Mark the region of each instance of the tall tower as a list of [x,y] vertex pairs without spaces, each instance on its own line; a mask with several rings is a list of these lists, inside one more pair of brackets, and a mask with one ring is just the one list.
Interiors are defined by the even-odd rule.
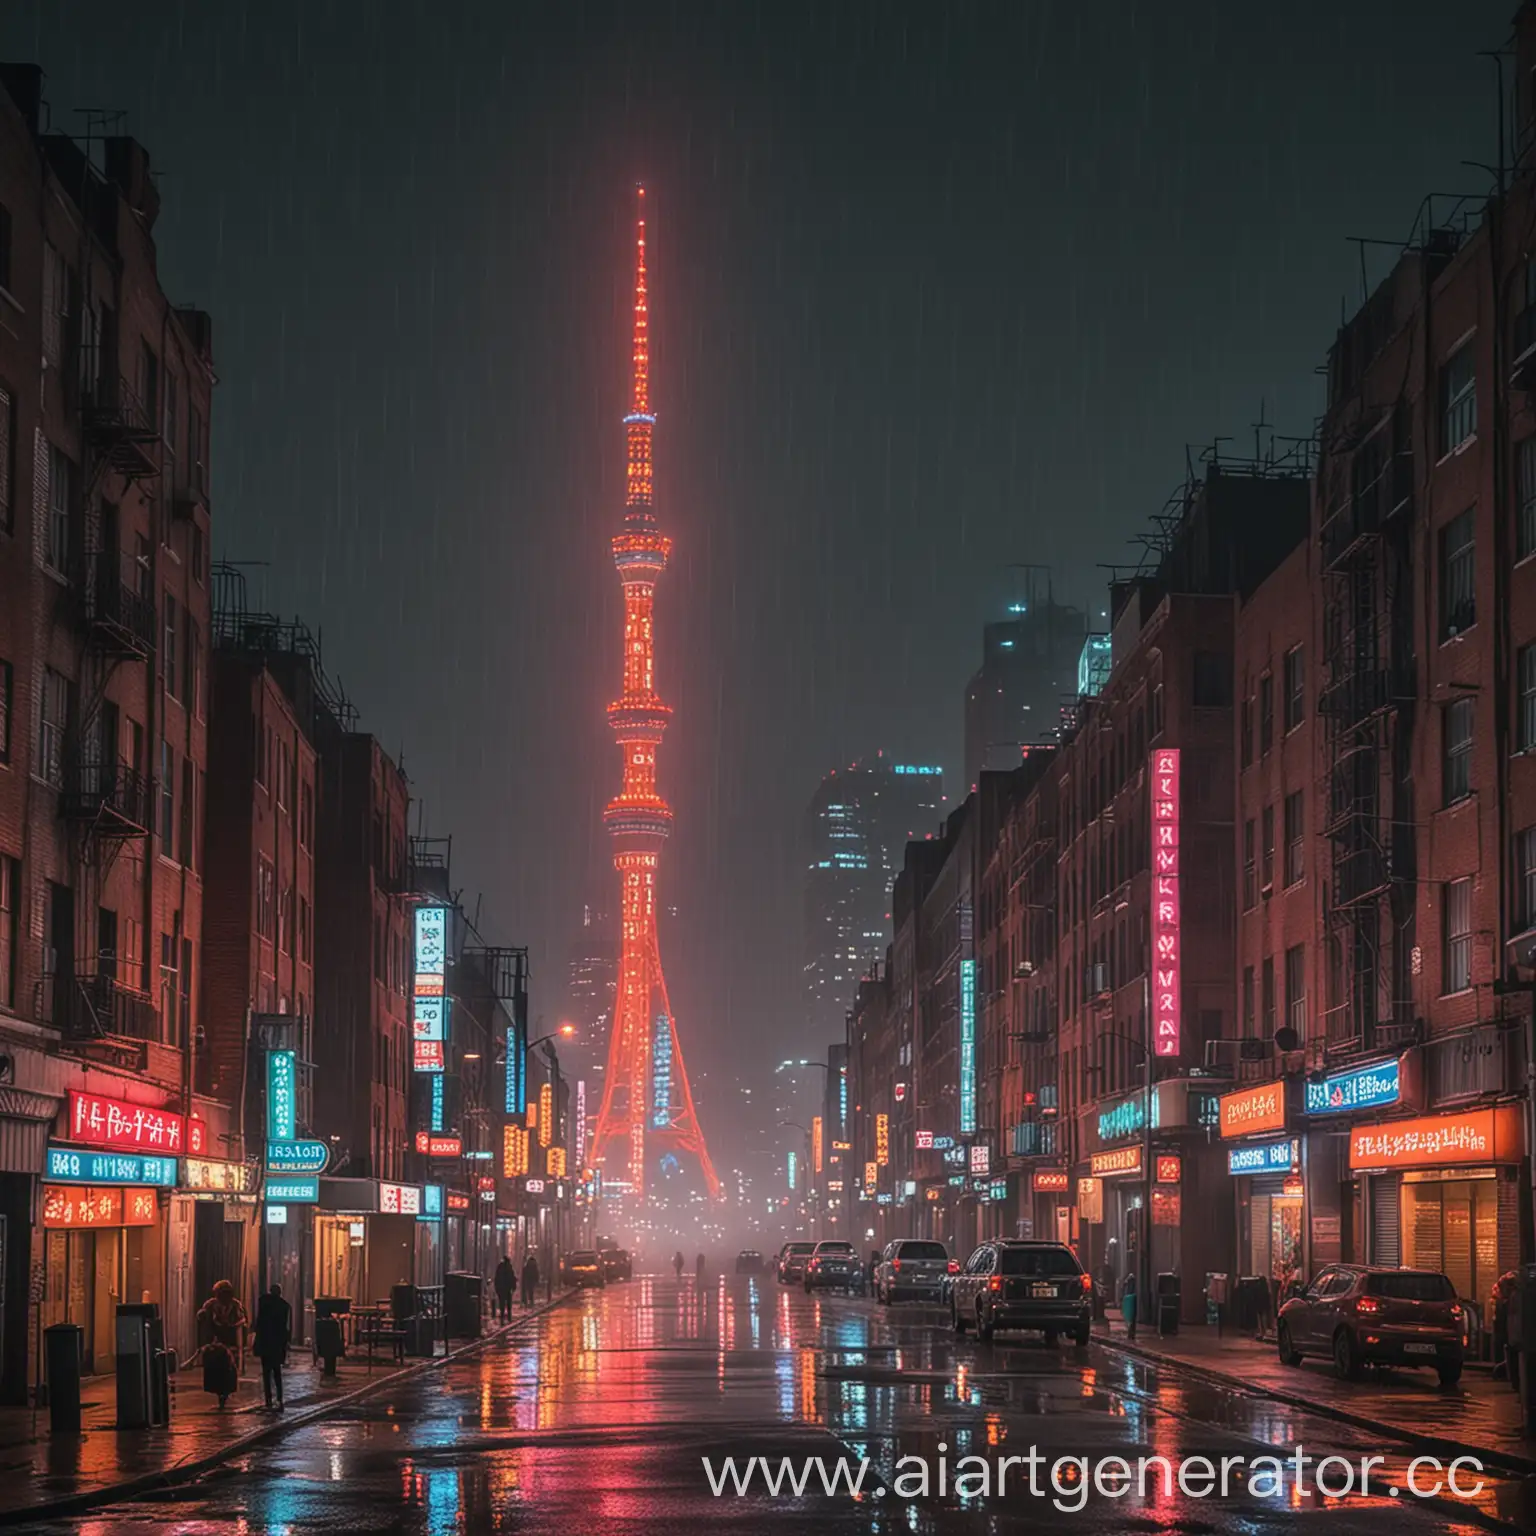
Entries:
[[607,707],[610,723],[623,756],[621,790],[604,810],[604,823],[614,841],[614,864],[620,878],[620,963],[604,1090],[593,1141],[593,1163],[603,1168],[605,1182],[616,1181],[616,1165],[623,1167],[632,1195],[644,1195],[648,1153],[685,1152],[696,1157],[711,1198],[720,1190],[698,1123],[660,960],[657,933],[656,876],[660,851],[671,827],[672,811],[655,784],[657,751],[671,711],[654,689],[654,588],[667,563],[672,541],[658,530],[653,500],[652,435],[655,419],[650,406],[644,188],[638,189],[632,403],[624,420],[627,442],[624,526],[611,543],[623,590],[625,614],[621,697]]

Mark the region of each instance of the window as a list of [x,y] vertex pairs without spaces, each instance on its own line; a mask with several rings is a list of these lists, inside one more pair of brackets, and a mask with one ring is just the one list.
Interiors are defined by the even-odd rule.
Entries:
[[1262,855],[1261,888],[1266,894],[1272,889],[1274,874],[1275,834],[1274,817],[1274,808],[1272,804],[1264,807],[1262,811]]
[[206,580],[206,548],[205,537],[201,526],[194,522],[191,526],[189,535],[190,549],[190,560],[193,578],[198,585],[203,585]]
[[1254,1034],[1255,1018],[1255,972],[1252,966],[1244,967],[1242,983],[1242,1028],[1244,1037],[1250,1037]]
[[1513,880],[1512,893],[1515,905],[1515,923],[1520,932],[1536,927],[1536,825],[1517,832],[1512,839],[1513,857]]
[[1276,1030],[1276,1003],[1275,972],[1273,958],[1265,957],[1262,967],[1262,998],[1263,1034],[1267,1037],[1272,1037]]
[[1446,883],[1442,888],[1443,894],[1442,922],[1443,928],[1443,951],[1442,995],[1467,990],[1471,985],[1471,878],[1464,878]]
[[1261,758],[1269,752],[1273,743],[1274,725],[1273,700],[1273,678],[1271,673],[1264,673],[1259,680],[1260,754]]
[[1197,652],[1193,659],[1193,704],[1197,707],[1230,707],[1232,700],[1232,663],[1230,654],[1225,652]]
[[290,953],[293,945],[293,903],[294,893],[291,885],[285,885],[282,891],[277,911],[278,929],[278,951],[285,955]]
[[181,765],[181,794],[178,853],[180,862],[189,869],[193,867],[194,861],[193,837],[195,822],[195,766],[189,758],[183,758]]
[[1453,519],[1442,528],[1439,541],[1440,562],[1441,642],[1455,637],[1472,626],[1476,619],[1475,590],[1475,548],[1472,510],[1468,509]]
[[58,368],[62,362],[64,325],[68,312],[70,279],[68,269],[60,253],[45,240],[43,258],[42,344],[45,359],[50,366]]
[[1472,343],[1462,345],[1441,367],[1439,377],[1439,403],[1441,430],[1439,450],[1441,457],[1454,451],[1474,436],[1477,429],[1477,409],[1475,359]]
[[0,383],[0,533],[9,534],[14,531],[15,452],[16,434],[15,399],[9,388]]
[[159,783],[160,811],[160,842],[162,855],[168,858],[174,858],[176,826],[175,809],[175,756],[171,744],[162,737],[161,745]]
[[308,849],[311,845],[313,830],[313,789],[311,783],[307,780],[302,783],[300,794],[299,841],[301,847]]
[[253,773],[254,781],[257,786],[265,788],[267,784],[266,763],[266,741],[265,730],[261,716],[253,716],[253,738],[254,754]]
[[175,374],[167,370],[165,377],[165,391],[163,436],[166,447],[171,456],[175,457],[178,451],[177,382]]
[[300,961],[310,963],[310,907],[306,898],[301,894],[298,899],[298,949]]
[[1520,441],[1516,450],[1517,528],[1517,558],[1522,559],[1536,552],[1536,435]]
[[51,668],[45,668],[39,714],[34,767],[36,776],[55,788],[62,787],[64,745],[70,709],[70,684],[68,679]]
[[72,463],[61,450],[51,444],[48,448],[48,508],[44,554],[45,565],[56,574],[63,575],[67,573],[70,549],[70,522]]
[[286,743],[280,741],[277,746],[276,802],[279,809],[286,809],[289,802],[290,756]]
[[1470,698],[1461,698],[1442,708],[1442,748],[1443,804],[1450,806],[1468,797],[1471,792],[1471,759],[1474,701]]
[[185,642],[184,655],[187,694],[184,701],[192,708],[195,718],[203,719],[202,695],[203,669],[201,629],[192,617],[189,610],[183,608]]
[[257,932],[259,937],[269,941],[274,938],[275,922],[275,880],[273,864],[264,856],[259,856],[257,876]]
[[10,763],[11,743],[11,726],[14,678],[12,663],[0,659],[0,764]]
[[14,1008],[16,1003],[18,948],[20,925],[21,886],[20,865],[16,859],[0,854],[0,1007]]
[[1297,728],[1303,721],[1305,713],[1303,647],[1297,646],[1286,652],[1283,661],[1284,713],[1284,728],[1287,733]]
[[1303,791],[1296,791],[1286,797],[1284,804],[1285,864],[1284,869],[1286,887],[1294,885],[1304,878],[1305,869],[1304,848],[1304,812]]
[[1239,737],[1240,765],[1244,770],[1253,764],[1253,702],[1251,697],[1246,697],[1241,701],[1240,714]]
[[1286,1017],[1288,1026],[1295,1031],[1300,1039],[1305,1040],[1307,1028],[1305,945],[1298,945],[1286,950],[1285,959]]
[[148,422],[152,427],[158,422],[160,415],[159,384],[159,361],[147,342],[141,340],[139,363],[139,396]]
[[1257,904],[1256,850],[1256,829],[1254,820],[1250,818],[1244,823],[1243,836],[1243,906],[1245,911],[1252,909]]
[[168,698],[177,699],[181,698],[179,673],[177,658],[180,631],[177,600],[168,590],[163,598],[163,628],[162,663],[165,692]]
[[1526,751],[1536,748],[1536,645],[1527,645],[1518,652],[1517,667],[1519,702],[1517,725],[1517,741],[1519,750]]

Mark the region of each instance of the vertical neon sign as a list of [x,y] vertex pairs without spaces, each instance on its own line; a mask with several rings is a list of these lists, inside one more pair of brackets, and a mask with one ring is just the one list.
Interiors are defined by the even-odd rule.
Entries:
[[585,1165],[586,1119],[586,1092],[584,1079],[579,1079],[576,1086],[575,1133],[575,1158],[578,1171]]
[[431,1074],[430,1124],[429,1129],[433,1132],[443,1132],[445,1128],[445,1079],[443,1073]]
[[506,1075],[505,1112],[509,1115],[521,1116],[525,1114],[527,1107],[526,1084],[526,1048],[522,1031],[517,1024],[507,1025],[505,1047]]
[[976,1129],[976,1051],[975,960],[964,959],[960,962],[959,1067],[959,1132],[963,1135],[973,1134]]
[[672,1043],[670,1024],[667,1014],[657,1014],[653,1034],[653,1051],[652,1126],[663,1129],[671,1123],[670,1102]]
[[1151,813],[1153,904],[1151,930],[1153,979],[1151,1024],[1155,1054],[1160,1057],[1177,1057],[1181,1051],[1180,969],[1181,965],[1181,934],[1179,845],[1180,817],[1180,751],[1175,747],[1153,751],[1151,766]]
[[787,1154],[787,1178],[788,1188],[793,1192],[796,1188],[797,1160],[795,1151],[791,1150]]
[[445,1048],[449,1007],[445,986],[447,909],[439,906],[417,907],[414,915],[413,1064],[416,1071],[441,1073],[445,1067]]
[[824,1146],[824,1125],[822,1116],[814,1116],[812,1122],[812,1149],[813,1171],[819,1175],[823,1170]]
[[876,1117],[876,1162],[883,1167],[889,1163],[889,1116],[884,1113],[878,1113]]
[[267,1086],[268,1136],[272,1140],[293,1141],[297,1136],[296,1115],[296,1054],[289,1050],[268,1051],[268,1082]]

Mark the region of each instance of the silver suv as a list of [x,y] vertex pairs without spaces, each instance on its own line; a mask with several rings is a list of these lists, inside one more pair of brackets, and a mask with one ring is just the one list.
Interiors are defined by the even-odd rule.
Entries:
[[942,1242],[916,1239],[896,1239],[886,1245],[876,1272],[875,1289],[877,1300],[884,1305],[909,1297],[919,1297],[936,1301],[940,1300],[946,1275],[958,1269]]

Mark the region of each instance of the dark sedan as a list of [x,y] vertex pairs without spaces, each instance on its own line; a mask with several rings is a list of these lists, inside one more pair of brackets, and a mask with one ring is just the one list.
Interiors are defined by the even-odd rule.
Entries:
[[803,1279],[806,1267],[816,1245],[808,1241],[791,1241],[785,1243],[779,1253],[777,1264],[777,1277],[780,1283],[787,1284]]
[[1089,1343],[1092,1312],[1092,1283],[1070,1248],[1057,1243],[998,1240],[980,1245],[950,1282],[950,1305],[953,1327],[957,1334],[974,1325],[979,1339],[989,1340],[997,1328],[1042,1331],[1048,1344],[1054,1343],[1060,1334],[1069,1333],[1080,1347]]
[[806,1265],[804,1275],[804,1289],[808,1294],[819,1289],[863,1289],[863,1267],[851,1244],[844,1241],[824,1241],[817,1244]]
[[596,1251],[577,1251],[569,1254],[562,1260],[561,1269],[566,1282],[578,1288],[601,1288],[605,1286],[606,1280],[602,1258]]
[[608,1247],[599,1250],[599,1257],[602,1267],[605,1282],[627,1281],[632,1278],[632,1260],[628,1249]]
[[738,1275],[745,1274],[755,1275],[763,1272],[764,1262],[761,1252],[754,1250],[742,1250],[737,1256],[735,1263],[735,1271]]
[[1323,1269],[1302,1293],[1282,1305],[1277,1321],[1277,1348],[1283,1364],[1296,1365],[1307,1355],[1331,1359],[1340,1378],[1357,1379],[1365,1365],[1417,1366],[1435,1369],[1442,1386],[1453,1386],[1462,1375],[1464,1315],[1454,1286],[1445,1275],[1432,1271],[1338,1265]]

